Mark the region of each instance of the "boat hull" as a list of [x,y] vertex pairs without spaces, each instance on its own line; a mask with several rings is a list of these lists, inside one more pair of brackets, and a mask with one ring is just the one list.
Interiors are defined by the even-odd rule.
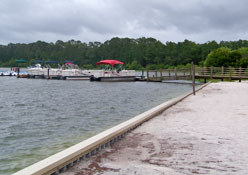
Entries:
[[122,76],[120,77],[91,77],[90,79],[91,81],[95,81],[110,82],[121,82],[125,81],[123,82],[131,81],[135,81],[136,77],[134,76]]
[[89,80],[90,78],[90,76],[68,76],[66,77],[62,77],[66,80]]

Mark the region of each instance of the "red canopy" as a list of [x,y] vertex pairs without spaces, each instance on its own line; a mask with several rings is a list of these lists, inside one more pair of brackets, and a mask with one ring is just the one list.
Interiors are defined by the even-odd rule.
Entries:
[[74,65],[74,64],[70,62],[66,62],[65,65]]
[[125,63],[115,60],[102,60],[102,61],[95,63],[98,65],[104,64],[108,64],[112,66],[114,66],[116,64],[123,64]]

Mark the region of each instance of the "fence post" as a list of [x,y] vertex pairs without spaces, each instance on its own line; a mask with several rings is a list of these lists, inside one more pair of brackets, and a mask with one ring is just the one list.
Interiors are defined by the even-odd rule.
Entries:
[[192,80],[193,94],[194,96],[195,94],[195,71],[194,64],[192,61],[191,66],[191,70]]
[[169,80],[171,76],[170,69],[168,69],[168,72]]
[[222,65],[222,72],[221,74],[223,77],[224,73],[224,67]]
[[177,68],[173,69],[175,70],[175,77],[177,81]]
[[241,82],[241,73],[242,69],[243,68],[239,67],[239,79],[240,77],[239,82]]
[[211,65],[210,74],[211,80],[213,77],[213,67]]
[[232,79],[232,67],[230,65],[229,69],[230,73],[229,71],[230,75],[230,82]]
[[157,77],[157,71],[155,71],[155,76],[157,82],[158,75]]
[[192,79],[192,64],[189,71],[190,75],[189,73],[190,76],[190,79]]

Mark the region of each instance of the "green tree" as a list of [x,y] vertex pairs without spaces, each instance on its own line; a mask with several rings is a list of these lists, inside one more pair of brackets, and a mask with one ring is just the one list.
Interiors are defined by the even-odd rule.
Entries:
[[91,64],[86,64],[81,67],[84,69],[88,69],[86,70],[94,69],[94,66]]
[[248,57],[244,57],[240,59],[239,65],[244,68],[248,68]]
[[[187,40],[178,43],[170,42],[163,43],[153,38],[147,38],[143,37],[135,39],[129,38],[121,38],[115,37],[102,43],[97,41],[86,43],[74,40],[65,41],[59,40],[54,43],[49,43],[42,41],[26,44],[17,43],[15,44],[11,43],[7,45],[0,45],[0,66],[11,66],[15,64],[13,60],[21,58],[25,59],[31,64],[32,60],[37,59],[45,61],[51,60],[58,61],[61,65],[66,60],[74,61],[76,63],[81,67],[84,65],[91,65],[95,66],[96,62],[105,59],[116,59],[122,61],[127,65],[136,67],[138,64],[144,67],[162,68],[178,66],[179,65],[184,65],[193,62],[196,64],[202,64],[204,60],[207,65],[219,66],[223,65],[239,66],[242,58],[242,65],[245,65],[245,59],[248,55],[248,41],[244,40],[234,41],[222,41],[219,43],[212,41],[200,44]],[[133,65],[133,61],[137,61],[137,65]],[[223,47],[226,48],[234,50],[223,50]],[[222,47],[222,49],[215,51],[214,50]]]
[[132,63],[130,63],[126,64],[126,69],[131,70],[141,70],[144,68],[136,61],[132,61]]
[[230,54],[231,56],[231,49],[223,47],[221,48],[216,49],[209,53],[205,61],[205,66],[212,66],[217,67],[224,66],[226,67],[230,65],[231,58]]
[[241,47],[243,48],[239,48],[237,51],[241,54],[241,58],[239,62],[239,66],[244,67],[242,68],[247,68],[248,66],[248,47]]

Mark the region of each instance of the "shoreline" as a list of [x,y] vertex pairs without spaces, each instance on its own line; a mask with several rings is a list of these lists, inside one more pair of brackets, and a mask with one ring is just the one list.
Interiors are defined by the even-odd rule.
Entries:
[[[177,103],[191,94],[193,93],[191,92],[184,95],[174,98],[159,105],[120,124],[98,134],[69,148],[40,161],[15,173],[19,175],[24,174],[48,174],[50,173],[55,174],[63,172],[74,165],[78,162],[83,159],[87,159],[88,157],[93,155],[100,150],[112,144],[121,138],[135,128],[144,122],[157,115],[164,111],[164,110]],[[204,85],[196,89],[200,89],[207,85]]]
[[85,161],[81,162],[62,174],[70,175],[93,174],[135,174],[168,174],[172,175],[193,174],[213,174],[217,175],[228,174],[247,174],[248,170],[247,166],[248,162],[248,152],[246,149],[248,142],[247,134],[248,114],[247,95],[248,86],[247,82],[238,83],[234,82],[220,82],[218,83],[213,83],[196,93],[196,96],[190,96],[166,110],[161,114],[144,123],[139,127],[129,133],[125,138]]

